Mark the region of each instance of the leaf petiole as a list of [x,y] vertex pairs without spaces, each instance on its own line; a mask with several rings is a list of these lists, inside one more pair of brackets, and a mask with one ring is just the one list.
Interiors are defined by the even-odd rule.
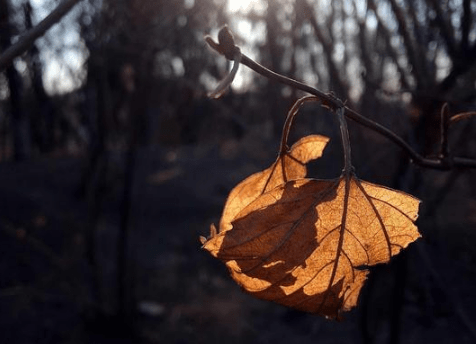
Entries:
[[346,120],[344,115],[345,111],[344,106],[337,109],[336,113],[339,120],[340,126],[341,135],[342,143],[344,154],[344,165],[343,174],[348,175],[353,172],[354,169],[351,162],[351,149],[348,129]]
[[288,149],[287,143],[291,126],[294,119],[302,105],[308,102],[312,101],[317,102],[321,100],[317,96],[311,95],[313,96],[305,96],[297,100],[289,111],[287,115],[283,129],[279,153],[282,155],[286,153]]

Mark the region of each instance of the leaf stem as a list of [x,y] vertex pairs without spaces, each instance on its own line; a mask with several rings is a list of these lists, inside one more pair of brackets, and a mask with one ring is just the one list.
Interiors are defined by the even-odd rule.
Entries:
[[344,165],[343,174],[348,175],[353,172],[353,167],[351,161],[351,149],[348,129],[346,120],[344,116],[345,109],[341,107],[336,110],[337,115],[340,125],[342,143],[344,154]]
[[304,96],[296,101],[291,108],[288,113],[286,119],[283,129],[281,140],[280,149],[279,151],[280,155],[286,153],[288,149],[287,143],[291,126],[294,119],[299,110],[304,103],[313,101],[316,102],[320,100],[317,96]]

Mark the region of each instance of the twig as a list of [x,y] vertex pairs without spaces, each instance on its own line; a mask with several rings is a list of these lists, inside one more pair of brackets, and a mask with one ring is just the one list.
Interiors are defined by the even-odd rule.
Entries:
[[42,21],[23,35],[20,38],[16,43],[4,51],[0,57],[0,71],[7,67],[12,61],[16,57],[27,51],[37,38],[41,37],[44,33],[56,23],[74,7],[80,0],[65,0]]
[[[70,295],[78,301],[81,307],[88,307],[91,309],[98,309],[99,307],[95,302],[91,300],[84,291],[84,286],[78,283],[67,257],[62,257],[58,255],[47,245],[44,242],[28,233],[27,231],[21,228],[16,228],[12,225],[8,223],[5,223],[0,227],[0,231],[13,238],[28,245],[33,251],[45,257],[50,264],[56,269],[55,280],[57,280],[57,276],[61,276],[62,281],[66,282],[65,288]],[[19,289],[15,290],[15,288],[0,290],[0,297],[5,296],[11,296],[13,292],[21,293],[22,286],[18,286]]]
[[448,139],[449,117],[449,112],[448,103],[445,103],[442,108],[441,110],[440,121],[440,133],[441,137],[440,144],[440,157],[442,158],[446,158],[449,156]]
[[11,237],[24,242],[30,246],[35,252],[39,253],[47,258],[48,262],[52,265],[62,273],[66,273],[67,268],[65,260],[56,254],[50,247],[40,240],[27,233],[24,229],[16,229],[12,226],[8,224],[4,224],[3,226],[0,226],[0,230]]
[[347,123],[344,116],[344,108],[342,107],[336,111],[340,125],[342,143],[344,154],[344,167],[343,174],[347,175],[352,173],[353,169],[351,161],[351,148],[349,134],[348,130]]
[[[440,170],[450,170],[455,167],[476,168],[476,159],[460,157],[440,158],[442,157],[430,158],[424,157],[417,152],[405,141],[391,130],[365,117],[344,105],[344,115],[358,123],[380,134],[390,140],[408,154],[412,162],[422,167],[430,168]],[[319,98],[323,104],[335,111],[342,106],[342,101],[336,97],[331,93],[325,93],[317,89],[305,84],[274,72],[259,64],[243,54],[242,54],[240,63],[245,65],[259,74],[272,80],[289,86],[311,94]],[[216,43],[210,44],[211,38],[207,37],[207,43],[215,50],[230,60],[238,47],[228,44],[226,46]],[[225,26],[222,30],[228,30]]]
[[303,105],[307,102],[315,102],[319,101],[319,98],[314,96],[306,96],[299,99],[295,102],[293,106],[288,113],[283,129],[280,147],[280,154],[286,154],[288,151],[288,147],[287,143],[292,123],[295,117],[302,105]]
[[460,113],[453,116],[449,119],[449,125],[451,125],[458,122],[462,120],[468,119],[472,117],[476,117],[476,112],[462,112],[464,113]]

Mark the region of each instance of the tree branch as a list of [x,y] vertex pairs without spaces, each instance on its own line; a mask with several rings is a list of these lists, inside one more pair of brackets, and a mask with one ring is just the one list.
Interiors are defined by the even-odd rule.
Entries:
[[0,57],[0,71],[7,67],[12,62],[14,58],[20,55],[29,49],[36,39],[40,37],[50,28],[55,24],[75,6],[75,5],[82,0],[65,0],[43,20],[41,22],[21,36],[17,42],[4,51]]
[[[476,168],[476,159],[465,158],[461,157],[442,157],[428,158],[421,155],[417,152],[405,141],[391,130],[365,117],[344,105],[342,101],[331,93],[325,93],[317,89],[305,84],[274,72],[259,64],[243,54],[242,54],[240,63],[245,65],[259,74],[272,80],[289,86],[311,94],[319,98],[323,105],[335,111],[339,108],[344,108],[345,112],[344,115],[358,123],[382,135],[397,145],[408,154],[413,163],[423,167],[441,170],[450,170],[457,167]],[[226,46],[214,42],[210,45],[211,38],[207,36],[206,40],[213,49],[228,58],[239,48],[235,45],[231,46]],[[228,30],[225,26],[222,30]]]

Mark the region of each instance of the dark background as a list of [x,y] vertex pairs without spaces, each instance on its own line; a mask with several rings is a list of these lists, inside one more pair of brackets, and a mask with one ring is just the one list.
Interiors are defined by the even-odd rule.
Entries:
[[[301,93],[248,72],[241,87],[234,87],[218,101],[206,97],[230,67],[223,58],[207,48],[202,37],[210,33],[215,39],[219,28],[227,22],[243,52],[273,70],[335,94],[351,108],[400,134],[417,152],[434,157],[439,149],[441,107],[447,102],[450,115],[476,110],[476,7],[473,0],[420,0],[344,1],[280,0],[256,1],[250,8],[231,13],[226,1],[208,0],[84,0],[56,27],[0,73],[0,343],[369,343],[476,342],[476,177],[474,169],[430,170],[411,164],[407,155],[382,136],[350,121],[353,163],[360,178],[408,192],[422,199],[418,224],[423,237],[388,264],[373,268],[357,308],[345,316],[344,322],[334,322],[252,298],[241,291],[228,275],[225,266],[200,249],[199,236],[208,234],[210,223],[217,223],[228,192],[237,182],[274,162],[286,112]],[[335,118],[317,105],[305,105],[293,129],[293,140],[312,132],[332,138],[323,158],[311,165],[311,177],[328,178],[338,177],[343,161]],[[40,8],[28,0],[0,0],[0,51],[4,50],[60,2],[45,0]],[[475,120],[471,118],[452,124],[449,135],[451,154],[476,158]],[[57,86],[53,88],[45,73],[51,62],[46,52],[65,62]],[[68,68],[68,51],[79,51],[85,62],[77,69]],[[74,30],[77,40],[62,39]],[[72,81],[74,87],[64,87],[64,80]]]

